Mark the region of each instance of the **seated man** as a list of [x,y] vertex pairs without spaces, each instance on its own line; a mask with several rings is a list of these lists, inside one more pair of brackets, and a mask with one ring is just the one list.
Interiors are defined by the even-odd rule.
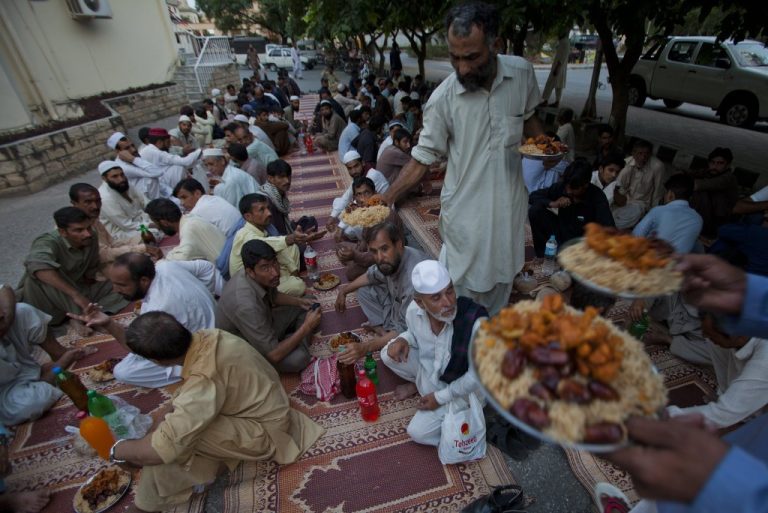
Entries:
[[[159,311],[170,313],[185,327],[193,331],[214,328],[216,303],[213,294],[220,295],[224,280],[212,264],[203,260],[189,261],[172,261],[162,260],[155,265],[148,256],[135,253],[127,253],[117,258],[109,273],[116,291],[129,301],[141,301],[140,313]],[[114,378],[121,382],[155,389],[181,380],[181,369],[177,367],[161,366],[134,353],[130,353],[113,369]],[[106,326],[115,339],[130,351],[124,343],[124,330],[122,326],[114,322]],[[88,320],[88,312],[78,320]]]
[[388,129],[388,136],[384,139],[379,147],[377,154],[377,160],[381,157],[386,148],[394,144],[395,133],[399,128],[406,129],[405,124],[401,121],[396,119],[392,119],[387,125]]
[[268,197],[262,194],[250,194],[243,197],[240,201],[240,211],[246,222],[242,229],[237,231],[233,240],[229,263],[229,273],[232,278],[243,266],[242,249],[246,242],[256,239],[262,240],[271,246],[276,251],[278,261],[280,265],[280,284],[277,290],[282,293],[297,297],[302,297],[306,289],[306,284],[298,275],[301,257],[298,244],[313,241],[323,236],[326,232],[316,233],[306,233],[299,227],[292,233],[281,237],[271,225],[272,215],[269,208],[270,202]]
[[[130,239],[136,235],[141,224],[149,227],[150,219],[143,210],[149,200],[136,190],[131,187],[120,165],[113,161],[104,161],[99,164],[99,169],[103,182],[99,188],[99,192],[102,204],[100,214],[100,219],[106,229],[112,237],[118,240]],[[159,240],[160,236],[158,232],[156,236]]]
[[442,422],[447,410],[446,404],[456,399],[467,399],[470,393],[480,390],[480,384],[469,370],[468,355],[470,341],[480,319],[489,316],[485,308],[464,297],[457,297],[448,272],[443,265],[434,260],[426,260],[415,266],[412,272],[414,293],[413,300],[407,309],[406,318],[407,329],[389,343],[381,353],[382,362],[399,376],[412,383],[398,387],[395,392],[396,399],[403,399],[416,392],[420,395],[418,410],[409,424],[406,431],[416,443],[436,446],[440,443]]
[[177,127],[170,130],[168,132],[170,136],[170,143],[172,146],[176,146],[182,149],[182,155],[187,155],[201,147],[197,139],[192,132],[193,121],[188,115],[180,115],[178,122]]
[[[331,213],[326,225],[329,232],[336,233],[337,229],[353,240],[359,239],[361,230],[357,227],[348,227],[340,218],[341,214],[345,209],[353,200],[353,190],[351,184],[345,191],[341,197],[334,199]],[[389,183],[382,173],[373,168],[364,173],[361,156],[357,151],[351,150],[342,157],[342,161],[347,169],[350,176],[354,179],[360,176],[365,176],[371,179],[375,185],[377,194],[383,194],[389,187]]]
[[694,183],[692,177],[682,174],[676,174],[669,178],[664,185],[666,192],[663,200],[664,204],[652,208],[633,230],[633,235],[644,237],[653,237],[661,239],[671,244],[677,253],[683,254],[692,252],[702,229],[702,217],[688,204],[694,189]]
[[179,207],[172,200],[161,198],[150,201],[146,207],[146,211],[153,223],[167,236],[179,235],[179,244],[167,253],[166,260],[190,260],[203,259],[215,263],[224,245],[226,237],[224,233],[209,222],[195,215],[190,214],[183,216]]
[[704,219],[703,235],[710,238],[715,237],[718,228],[729,221],[738,198],[739,188],[738,182],[731,168],[733,154],[729,148],[717,147],[708,156],[708,168],[689,173],[695,180],[695,191],[691,199],[691,205]]
[[300,372],[310,363],[309,343],[313,332],[319,325],[321,318],[320,309],[311,309],[313,300],[294,297],[277,291],[280,280],[280,266],[277,260],[277,254],[271,246],[262,240],[250,240],[243,246],[241,256],[244,264],[243,269],[233,276],[224,288],[216,310],[216,327],[231,333],[246,340],[280,372]]
[[380,116],[372,116],[368,122],[361,125],[361,131],[357,138],[353,142],[354,149],[360,154],[364,170],[375,168],[376,166],[378,146],[378,135],[387,120]]
[[[323,434],[324,429],[299,412],[291,408],[277,373],[259,353],[244,341],[221,330],[202,330],[193,334],[166,312],[152,312],[140,316],[126,330],[126,343],[136,354],[166,366],[182,366],[182,384],[168,404],[157,413],[152,429],[144,438],[137,440],[119,440],[111,449],[112,461],[142,467],[140,480],[136,489],[133,511],[164,511],[186,502],[195,491],[213,482],[223,464],[231,471],[242,461],[272,460],[279,464],[288,464],[297,460]],[[109,321],[102,314],[94,323]]]
[[379,153],[376,167],[385,177],[389,183],[393,183],[397,178],[402,167],[410,161],[411,135],[405,128],[398,126],[394,131],[392,138],[392,144]]
[[570,162],[561,157],[549,157],[541,160],[522,157],[522,167],[523,179],[529,193],[548,188],[555,183],[559,181]]
[[255,137],[246,127],[239,123],[233,121],[223,129],[228,143],[238,143],[244,145],[248,154],[249,158],[255,160],[265,171],[268,164],[273,161],[278,159],[277,153],[267,145]]
[[107,146],[115,151],[115,162],[121,167],[131,186],[149,200],[159,197],[167,197],[170,190],[159,182],[163,174],[163,169],[141,158],[133,142],[120,132],[115,132],[108,139]]
[[[347,268],[345,270],[348,281],[352,281],[367,271],[369,267],[375,264],[374,258],[368,250],[366,243],[363,239],[361,230],[361,235],[356,242],[349,242],[339,241],[337,248],[337,255],[340,261]],[[353,181],[352,188],[354,192],[354,200],[359,203],[363,203],[372,197],[375,193],[375,186],[373,182],[370,178],[363,176],[358,176]],[[336,235],[340,235],[342,231],[338,230]]]
[[91,227],[91,220],[86,213],[76,207],[64,207],[53,213],[57,229],[39,236],[33,242],[29,253],[25,260],[25,273],[20,284],[20,300],[41,310],[50,316],[49,324],[55,326],[63,323],[66,319],[66,313],[84,311],[90,303],[99,303],[107,312],[116,313],[129,303],[113,290],[112,284],[108,281],[96,281],[95,277],[100,268],[98,239]]
[[292,222],[289,216],[291,208],[290,201],[287,194],[290,189],[292,178],[292,169],[290,165],[282,159],[279,159],[270,163],[267,167],[267,181],[262,187],[262,193],[270,198],[270,210],[272,214],[272,224],[280,235],[288,235],[294,231]]
[[258,160],[250,158],[247,150],[245,146],[239,143],[229,143],[225,149],[225,153],[230,159],[230,163],[236,167],[243,170],[255,179],[259,185],[263,185],[266,181],[266,168],[261,165]]
[[357,139],[361,131],[361,128],[364,123],[362,119],[362,113],[360,109],[349,112],[349,121],[348,123],[341,133],[338,145],[338,149],[339,155],[343,155],[353,149],[353,141]]
[[603,191],[608,201],[609,206],[613,206],[614,191],[616,186],[616,180],[618,175],[625,165],[625,161],[622,153],[612,153],[602,157],[595,171],[593,171],[591,183]]
[[238,202],[244,195],[260,191],[260,187],[257,181],[249,174],[231,164],[228,158],[221,149],[213,148],[203,150],[203,161],[209,173],[214,176],[210,178],[209,183],[213,190],[213,194],[225,200],[233,206],[237,206]]
[[69,195],[72,206],[85,212],[91,221],[91,225],[97,236],[99,247],[99,258],[102,266],[110,264],[118,256],[124,253],[133,252],[146,253],[157,259],[162,258],[163,254],[159,248],[142,244],[138,230],[132,238],[114,239],[104,226],[99,219],[102,204],[99,192],[96,188],[89,184],[83,183],[77,183],[70,186]]
[[[255,118],[254,125],[262,129],[269,137],[273,144],[278,155],[284,155],[289,151],[291,146],[288,135],[288,123],[280,121],[274,121],[270,119],[270,110],[266,107],[260,107],[255,109]],[[282,111],[282,108],[278,107],[277,108]]]
[[767,185],[749,196],[738,200],[732,211],[735,215],[743,216],[744,221],[756,224],[762,224],[765,214],[768,214],[768,185]]
[[[64,369],[87,354],[91,354],[97,350],[93,347],[67,350],[59,344],[48,330],[49,316],[43,312],[27,304],[17,302],[12,288],[6,285],[0,285],[0,425],[15,425],[38,418],[54,405],[63,394],[61,390],[55,386],[55,377],[51,369],[58,366]],[[33,355],[33,348],[36,344],[50,356],[51,361],[40,365]]]
[[566,168],[562,181],[554,184],[548,188],[534,192],[529,198],[529,218],[536,256],[543,257],[547,240],[554,234],[559,245],[584,234],[584,226],[588,223],[595,222],[604,226],[615,226],[606,197],[599,188],[590,183],[592,172],[591,166],[585,159],[578,159]]
[[704,405],[681,408],[674,406],[667,406],[667,412],[672,416],[695,414],[701,414],[709,426],[719,429],[728,428],[748,419],[753,415],[761,413],[768,402],[768,341],[762,339],[727,335],[718,328],[712,316],[706,315],[702,321],[702,329],[707,341],[688,341],[685,345],[685,359],[699,365],[711,366],[716,374],[718,389],[718,398]]
[[346,296],[356,290],[358,301],[368,320],[368,326],[375,334],[374,338],[364,342],[350,345],[338,359],[345,363],[353,363],[367,353],[382,349],[386,343],[406,329],[406,311],[413,296],[413,286],[411,280],[411,273],[416,264],[428,258],[423,252],[404,245],[405,238],[401,229],[393,222],[387,221],[372,227],[365,232],[365,241],[376,263],[366,273],[349,283],[340,286],[336,300],[335,307],[337,311],[343,313],[346,309]]
[[631,156],[617,178],[617,182],[612,210],[616,225],[620,229],[627,229],[633,227],[649,209],[658,204],[664,194],[662,183],[665,170],[664,165],[660,160],[651,155],[653,147],[650,142],[639,139],[634,143]]
[[201,156],[202,152],[199,148],[192,151],[184,157],[167,152],[171,145],[170,135],[164,128],[151,128],[148,135],[149,144],[139,152],[141,157],[145,160],[163,169],[163,174],[159,181],[171,190],[180,181],[188,176],[189,170],[198,160]]
[[[303,130],[303,123],[298,117],[300,110],[300,96],[291,94],[293,95],[289,95],[289,105],[284,108],[284,119],[297,131]],[[286,77],[278,77],[278,81],[282,80],[286,80]]]
[[340,136],[346,124],[343,118],[334,112],[332,104],[330,100],[322,100],[320,103],[320,133],[315,136],[314,141],[315,146],[319,149],[327,152],[331,152],[337,150]]
[[718,238],[709,249],[710,253],[716,254],[752,274],[768,276],[768,212],[766,212],[762,224],[744,223],[734,223],[721,226],[718,231]]
[[348,95],[348,89],[346,85],[340,82],[337,86],[336,91],[333,98],[343,109],[346,116],[350,116],[351,112],[360,105],[359,101]]
[[40,513],[50,501],[51,495],[51,491],[46,488],[40,488],[30,491],[22,491],[8,492],[5,485],[5,478],[11,474],[12,470],[12,465],[9,455],[9,449],[11,434],[5,427],[0,424],[0,491],[0,511],[11,513]]
[[174,189],[173,196],[177,198],[187,213],[201,218],[212,224],[227,236],[240,222],[241,216],[237,208],[219,196],[206,194],[203,185],[192,177],[178,183]]
[[[600,124],[597,130],[597,138],[595,150],[596,156],[593,164],[593,168],[597,168],[602,160],[609,155],[618,153],[623,157],[624,153],[620,147],[615,142],[615,133],[613,127],[608,124]],[[622,168],[625,166],[622,163]]]

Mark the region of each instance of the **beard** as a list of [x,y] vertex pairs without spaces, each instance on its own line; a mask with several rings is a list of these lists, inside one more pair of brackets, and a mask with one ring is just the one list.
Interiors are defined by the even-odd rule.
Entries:
[[441,322],[448,323],[452,323],[456,316],[457,312],[457,308],[454,306],[451,310],[442,312],[438,314],[430,311],[426,310],[429,315],[435,319]]
[[401,261],[402,257],[398,257],[395,261],[391,263],[383,263],[377,264],[378,269],[382,274],[386,276],[390,276],[394,274],[399,268]]
[[175,228],[167,226],[159,226],[160,230],[166,235],[168,236],[172,236],[176,235],[177,231]]
[[141,289],[137,284],[135,291],[130,295],[122,295],[126,300],[131,301],[135,301],[142,300],[146,296],[146,292],[141,290]]
[[457,74],[457,78],[460,84],[466,88],[469,92],[474,92],[485,86],[496,74],[496,55],[491,53],[487,62],[483,65],[473,72],[463,75]]
[[127,181],[122,183],[114,183],[110,181],[107,181],[108,186],[114,190],[120,193],[122,193],[127,192],[130,186],[128,182]]

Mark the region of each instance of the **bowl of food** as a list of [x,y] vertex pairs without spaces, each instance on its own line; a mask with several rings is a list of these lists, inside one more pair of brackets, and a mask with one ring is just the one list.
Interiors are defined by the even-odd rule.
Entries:
[[339,352],[339,347],[361,342],[361,338],[354,333],[346,331],[348,332],[343,332],[336,335],[329,340],[329,346],[333,352]]
[[585,237],[572,240],[566,243],[558,254],[558,262],[573,278],[594,291],[627,299],[650,298],[672,294],[681,288],[683,277],[679,271],[675,270],[676,262],[673,256],[674,250],[667,242],[657,239],[639,237],[620,232],[614,228],[601,226],[595,223],[588,223],[585,228]]
[[105,511],[116,504],[129,489],[132,478],[130,473],[116,467],[108,467],[100,470],[86,481],[76,492],[73,501],[74,510],[78,513],[99,513]]
[[576,449],[594,452],[609,452],[627,443],[625,421],[632,415],[653,416],[665,406],[667,398],[663,380],[655,370],[641,343],[600,316],[594,308],[588,307],[583,312],[565,305],[560,294],[547,296],[540,301],[522,301],[504,309],[497,315],[485,321],[473,338],[470,349],[470,367],[475,374],[488,401],[504,418],[525,432],[540,439]]
[[339,285],[340,281],[339,277],[331,273],[323,273],[313,285],[315,289],[325,291],[330,290],[334,288]]
[[372,227],[386,220],[391,213],[390,209],[382,199],[376,195],[361,203],[354,201],[347,206],[340,216],[342,221],[350,226]]
[[119,358],[110,358],[97,365],[89,370],[89,377],[95,382],[106,382],[114,379],[113,371],[116,366],[122,360]]
[[519,153],[525,157],[531,159],[542,160],[550,158],[557,158],[561,157],[568,152],[568,146],[548,136],[542,134],[535,137],[528,138],[519,148]]

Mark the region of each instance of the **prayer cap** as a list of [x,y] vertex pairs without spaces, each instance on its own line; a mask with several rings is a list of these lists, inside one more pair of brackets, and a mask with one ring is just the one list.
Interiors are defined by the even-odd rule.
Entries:
[[445,266],[436,260],[426,260],[419,263],[413,268],[411,277],[413,286],[415,291],[421,294],[434,294],[443,290],[451,283],[451,279]]
[[390,129],[396,126],[404,127],[404,125],[401,121],[395,120],[393,120],[389,122],[388,127]]
[[101,176],[112,169],[121,167],[117,162],[110,160],[102,161],[98,166],[98,170]]
[[320,103],[321,106],[326,105],[331,106],[332,108],[332,103],[328,100],[322,100]]
[[170,137],[170,136],[167,130],[163,128],[150,128],[148,135],[152,137]]
[[355,150],[351,150],[344,154],[342,161],[345,165],[354,160],[361,159],[361,155],[356,151]]
[[220,89],[216,88],[215,88],[211,90],[211,95],[214,97],[220,96],[221,94],[221,93]]
[[107,142],[107,146],[111,149],[116,149],[117,147],[118,142],[122,139],[126,137],[123,133],[119,132],[115,132],[108,138]]
[[191,122],[191,119],[186,115],[181,115],[179,118],[178,122],[180,123],[185,122]]
[[298,96],[292,95],[294,96],[290,96],[290,101],[300,101],[300,97]]
[[245,115],[239,114],[234,117],[234,121],[242,122],[247,123],[249,122],[249,120]]
[[208,149],[204,149],[202,154],[203,158],[208,157],[223,157],[225,156],[223,150],[219,148],[206,148]]
[[337,87],[337,89],[339,92],[343,92],[346,88],[346,85],[342,83],[339,83]]

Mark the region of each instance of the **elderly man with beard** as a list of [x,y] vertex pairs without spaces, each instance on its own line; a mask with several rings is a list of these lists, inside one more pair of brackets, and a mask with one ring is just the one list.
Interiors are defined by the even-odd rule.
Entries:
[[91,226],[91,220],[86,213],[76,207],[65,207],[56,211],[53,216],[57,229],[39,236],[33,242],[24,263],[25,273],[19,285],[20,300],[37,308],[50,316],[48,323],[55,326],[66,321],[66,313],[84,311],[90,303],[98,302],[106,311],[114,313],[118,312],[129,303],[113,290],[112,285],[109,281],[96,281],[96,275],[100,267],[98,240]]
[[289,105],[283,109],[284,113],[285,120],[298,131],[302,130],[303,124],[300,119],[299,121],[297,118],[300,112],[300,97],[295,95],[291,95],[289,99]]
[[167,197],[170,193],[170,189],[159,182],[165,170],[141,158],[133,142],[120,132],[115,132],[108,139],[107,146],[115,151],[115,161],[122,169],[132,187],[141,193],[149,200],[161,197]]
[[[104,161],[99,164],[98,169],[103,181],[98,190],[101,200],[101,206],[100,219],[106,229],[114,239],[130,239],[138,233],[139,226],[143,224],[147,226],[151,223],[150,218],[145,214],[144,209],[148,201],[146,197],[138,191],[132,188],[121,166],[116,161]],[[155,236],[160,237],[159,233]]]
[[[417,145],[411,152],[412,159],[402,170],[397,180],[382,197],[391,206],[418,183],[432,165],[447,155],[447,169],[441,193],[440,233],[444,242],[439,259],[448,268],[458,295],[469,297],[488,308],[493,315],[508,303],[514,277],[524,265],[525,226],[527,197],[518,149],[522,137],[542,134],[542,126],[534,112],[539,100],[539,91],[532,65],[521,57],[498,55],[501,41],[497,34],[499,16],[495,8],[485,3],[467,3],[452,8],[446,20],[448,46],[454,73],[444,80],[430,97],[424,112],[424,125]],[[488,230],[480,229],[476,219],[481,219]]]
[[[157,310],[173,315],[184,327],[193,332],[215,328],[215,304],[214,294],[220,294],[223,286],[223,279],[212,263],[201,260],[191,261],[160,261],[155,265],[148,256],[137,253],[126,253],[116,259],[109,273],[115,291],[129,301],[141,301],[140,314]],[[118,323],[111,320],[105,327],[124,348],[130,352],[114,369],[113,373],[117,381],[137,386],[156,388],[175,383],[181,379],[181,368],[177,366],[164,367],[131,352],[125,342],[125,329]],[[88,322],[88,311],[83,316],[73,315],[76,319]]]
[[416,265],[411,274],[414,291],[413,300],[407,309],[406,318],[407,329],[396,338],[390,341],[381,353],[382,362],[399,376],[410,383],[398,387],[395,391],[396,399],[404,399],[417,392],[421,395],[416,413],[407,428],[407,432],[416,443],[436,446],[440,443],[442,421],[447,411],[446,404],[455,399],[466,399],[469,394],[479,389],[479,384],[469,370],[468,359],[469,343],[480,319],[488,316],[486,309],[468,298],[458,297],[447,270],[442,264],[433,260],[426,260]]
[[160,180],[162,184],[166,186],[172,190],[177,183],[188,176],[188,171],[201,156],[202,151],[199,149],[194,150],[184,157],[172,154],[168,152],[171,145],[171,140],[170,135],[164,128],[150,128],[148,135],[148,144],[139,152],[141,157],[145,160],[163,169],[163,174]]
[[273,161],[279,158],[275,150],[258,138],[244,125],[239,122],[232,122],[224,128],[225,136],[228,143],[238,143],[244,145],[247,151],[248,157],[258,163],[259,168],[265,171],[268,164]]
[[369,328],[376,334],[372,339],[358,344],[352,344],[340,355],[339,360],[345,363],[352,363],[369,352],[380,350],[391,340],[406,329],[406,310],[412,299],[414,290],[411,280],[411,272],[418,263],[428,258],[420,251],[404,245],[405,238],[401,229],[392,222],[387,221],[372,227],[366,231],[365,238],[368,248],[376,263],[368,271],[351,282],[340,286],[335,305],[336,311],[343,313],[346,309],[346,296],[356,290],[358,301],[369,322]]
[[208,171],[213,176],[209,179],[209,183],[213,190],[213,194],[224,199],[233,206],[237,206],[239,201],[244,195],[260,191],[260,187],[256,179],[244,171],[236,167],[230,163],[228,158],[221,149],[212,148],[203,151],[203,161]]
[[168,236],[179,235],[179,244],[166,254],[166,260],[195,260],[200,259],[215,263],[225,245],[226,235],[209,222],[202,218],[192,214],[183,216],[180,209],[172,200],[162,198],[151,201],[146,207],[146,211],[150,218],[160,230]]
[[329,152],[337,150],[339,141],[341,134],[345,127],[345,120],[334,111],[332,104],[329,100],[322,100],[320,103],[320,134],[315,137],[315,146],[324,151]]

